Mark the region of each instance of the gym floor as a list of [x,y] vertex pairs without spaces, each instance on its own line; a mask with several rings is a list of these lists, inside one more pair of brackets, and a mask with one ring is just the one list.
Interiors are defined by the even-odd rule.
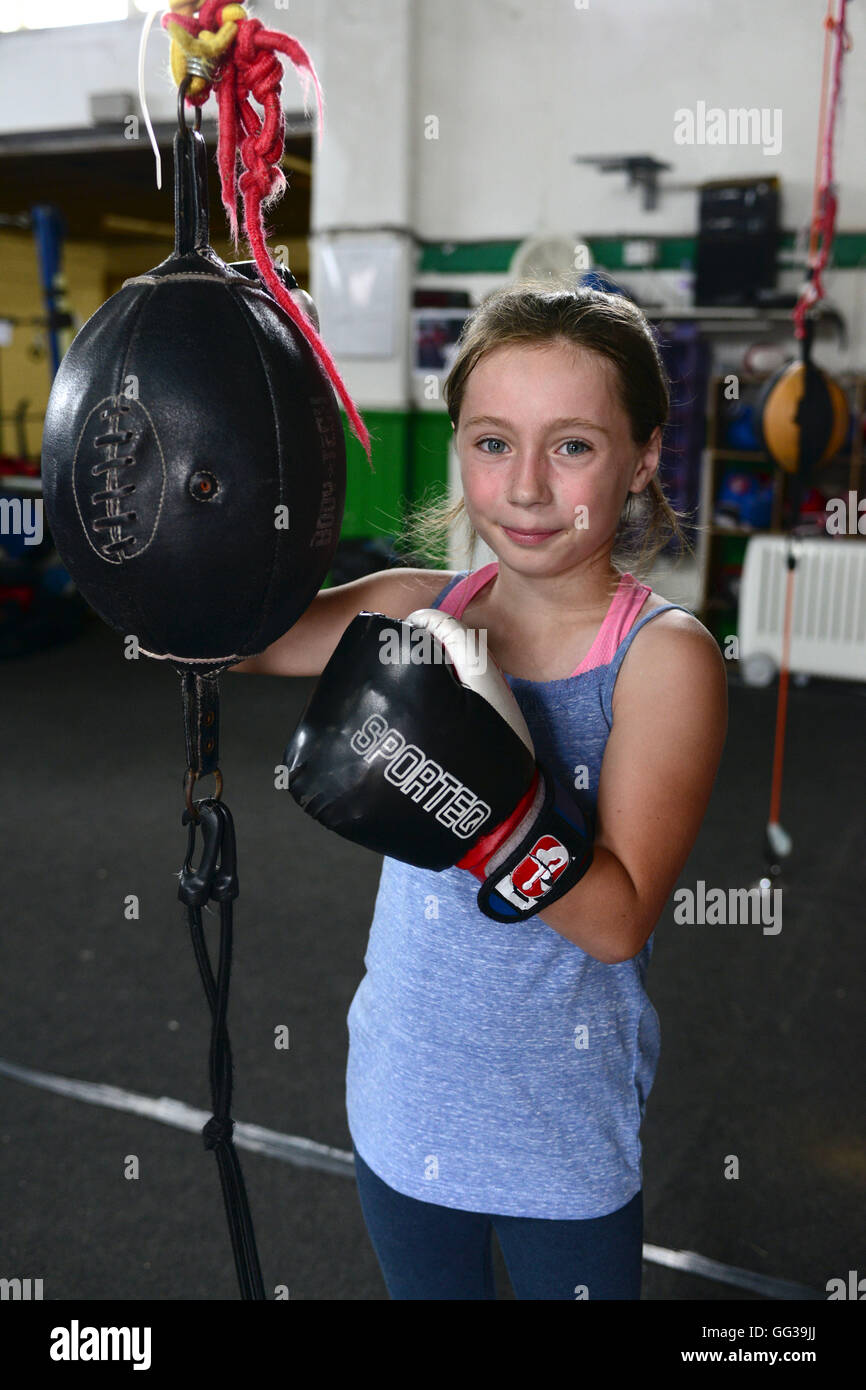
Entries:
[[[156,661],[124,661],[121,639],[94,619],[75,643],[4,663],[0,686],[5,737],[0,1040],[0,1212],[6,1277],[42,1278],[44,1299],[237,1299],[238,1293],[216,1164],[196,1132],[209,1114],[209,1015],[176,888],[188,836],[181,824],[184,737],[178,677]],[[866,1235],[866,1111],[862,1063],[866,1028],[859,987],[864,961],[863,852],[864,688],[814,680],[791,690],[782,819],[795,841],[784,882],[782,928],[677,925],[672,898],[658,925],[648,990],[662,1022],[662,1053],[643,1128],[645,1216],[644,1300],[826,1298],[826,1281],[862,1267]],[[384,1300],[388,1295],[362,1219],[354,1181],[344,1103],[348,1007],[361,976],[381,860],[321,828],[273,786],[273,772],[313,682],[308,680],[228,675],[221,680],[221,766],[237,834],[240,883],[229,1021],[235,1068],[234,1119],[277,1132],[265,1153],[239,1148],[267,1290],[285,1285],[292,1300]],[[776,689],[748,689],[731,677],[729,738],[707,817],[680,883],[747,888],[763,873]],[[135,1112],[136,1097],[177,1102],[162,1111],[174,1119],[195,1109],[194,1132]],[[493,1246],[499,1298],[513,1298],[500,1252]],[[86,1084],[79,1095],[61,1094],[56,1078]],[[280,1024],[291,1030],[288,1051],[273,1046]],[[124,915],[129,894],[140,900],[137,921]],[[737,1180],[724,1176],[732,1154],[740,1161]],[[219,920],[207,927],[213,957]]]

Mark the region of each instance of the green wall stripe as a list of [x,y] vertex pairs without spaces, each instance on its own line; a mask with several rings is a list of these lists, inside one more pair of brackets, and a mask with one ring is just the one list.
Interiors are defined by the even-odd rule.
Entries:
[[415,500],[424,494],[427,489],[446,483],[449,445],[453,433],[450,418],[446,411],[415,411],[410,415],[411,435],[410,466],[407,478],[407,498]]
[[[463,242],[426,242],[421,244],[418,269],[419,273],[467,274],[476,273],[497,274],[508,273],[512,259],[523,239],[514,240]],[[655,241],[658,256],[651,269],[673,270],[693,267],[698,239],[694,236],[654,236],[648,233],[625,237],[593,237],[586,239],[595,263],[611,271],[641,268],[626,266],[624,248],[629,241]],[[836,233],[833,250],[832,268],[841,269],[861,268],[866,262],[866,233]],[[782,232],[779,237],[779,251],[791,251],[795,244],[795,233]]]
[[507,273],[514,253],[521,241],[498,241],[422,243],[420,249],[419,272],[465,273]]
[[342,532],[344,538],[395,534],[399,531],[401,511],[400,500],[407,487],[410,431],[410,412],[363,409],[362,416],[371,436],[372,454],[372,469],[360,444],[349,430],[346,416],[342,415],[347,449],[347,481],[346,502]]
[[362,537],[399,535],[405,502],[417,501],[430,488],[442,488],[447,482],[449,441],[452,433],[450,419],[445,411],[364,410],[362,414],[371,436],[373,472],[359,443],[351,433],[346,416],[342,414],[347,453],[347,488],[342,537],[348,539]]

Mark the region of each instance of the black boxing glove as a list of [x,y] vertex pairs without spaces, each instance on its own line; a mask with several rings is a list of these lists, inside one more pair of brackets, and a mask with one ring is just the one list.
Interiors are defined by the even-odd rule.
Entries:
[[494,660],[481,660],[465,625],[436,609],[420,609],[403,621],[364,611],[350,623],[317,683],[285,752],[289,789],[300,806],[324,825],[356,843],[418,867],[441,870],[452,865],[471,872],[482,882],[477,899],[480,910],[497,922],[515,922],[529,918],[568,892],[592,863],[592,820],[550,771],[536,761],[532,739],[519,706]]

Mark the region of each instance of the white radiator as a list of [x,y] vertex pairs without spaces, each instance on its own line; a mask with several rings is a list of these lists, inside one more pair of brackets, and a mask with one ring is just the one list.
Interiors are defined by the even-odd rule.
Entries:
[[[808,538],[794,540],[796,561],[789,669],[794,673],[866,681],[866,543],[856,540]],[[738,638],[740,669],[748,684],[765,684],[772,680],[781,665],[787,579],[788,539],[782,535],[750,538],[745,555],[739,594]]]

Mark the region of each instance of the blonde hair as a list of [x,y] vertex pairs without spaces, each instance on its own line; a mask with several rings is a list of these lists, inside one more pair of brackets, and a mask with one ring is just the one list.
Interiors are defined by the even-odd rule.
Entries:
[[[463,326],[455,359],[444,384],[444,399],[456,431],[469,375],[482,357],[496,347],[515,344],[536,345],[562,341],[599,354],[613,363],[616,396],[629,419],[632,440],[637,447],[647,445],[655,429],[667,425],[670,407],[670,389],[668,376],[650,325],[638,306],[622,295],[579,286],[526,280],[499,289],[484,298]],[[611,559],[638,574],[646,570],[672,539],[682,549],[692,550],[680,524],[689,514],[674,510],[655,474],[641,494],[629,493],[617,527]],[[461,522],[468,530],[468,555],[472,554],[478,536],[467,515],[463,498],[453,505],[445,495],[431,496],[430,490],[408,511],[403,528],[405,540],[414,555],[436,565],[446,559],[452,527]]]

